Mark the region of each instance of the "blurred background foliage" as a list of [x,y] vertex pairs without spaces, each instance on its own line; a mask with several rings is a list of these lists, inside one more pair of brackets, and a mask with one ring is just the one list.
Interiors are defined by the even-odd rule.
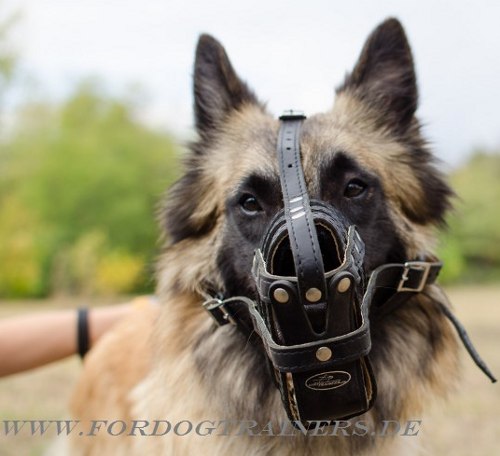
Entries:
[[448,218],[448,229],[441,237],[439,253],[445,265],[440,280],[446,282],[475,283],[496,281],[500,279],[500,151],[475,150],[467,162],[451,173],[450,178],[451,184],[457,194],[455,205],[455,210]]
[[[136,119],[140,102],[134,90],[119,97],[109,95],[96,80],[85,80],[66,99],[56,103],[29,99],[20,104],[14,112],[12,125],[6,126],[5,114],[0,110],[0,298],[44,297],[54,295],[118,295],[153,291],[154,286],[152,279],[159,235],[155,215],[161,196],[177,175],[178,150],[172,137],[165,132],[153,130]],[[18,18],[12,16],[0,20],[0,104],[17,80],[18,59],[9,40],[9,32]]]
[[[67,99],[56,103],[29,100],[16,110],[14,124],[7,129],[3,122],[0,131],[0,298],[44,297],[54,295],[117,295],[146,292],[155,289],[152,280],[159,235],[155,215],[157,205],[164,191],[176,178],[179,152],[172,137],[163,131],[156,131],[137,120],[134,93],[111,97],[95,80],[82,82]],[[440,280],[444,283],[490,281],[500,278],[500,213],[497,209],[500,198],[500,154],[493,151],[475,151],[468,162],[451,173],[451,181],[458,195],[456,210],[449,218],[449,228],[441,237],[439,254],[446,264]],[[16,57],[8,45],[8,32],[14,20],[9,18],[0,23],[0,103],[16,77]]]
[[97,84],[83,83],[60,107],[28,103],[18,115],[15,127],[1,145],[0,205],[1,209],[0,236],[0,297],[45,296],[52,294],[120,294],[151,290],[152,267],[159,235],[155,219],[155,208],[163,192],[176,175],[176,149],[169,135],[149,129],[134,119],[134,108],[130,101],[113,99],[100,91]]

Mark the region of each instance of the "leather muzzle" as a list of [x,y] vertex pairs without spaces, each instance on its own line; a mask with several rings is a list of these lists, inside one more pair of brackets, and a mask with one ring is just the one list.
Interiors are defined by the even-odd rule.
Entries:
[[281,211],[270,224],[260,249],[255,253],[254,274],[259,294],[257,307],[274,342],[278,345],[290,348],[282,356],[286,362],[271,363],[287,414],[292,421],[324,420],[328,421],[348,418],[363,413],[371,407],[375,398],[375,382],[367,356],[371,346],[367,322],[362,307],[364,277],[363,272],[364,245],[354,226],[350,226],[340,213],[330,206],[317,202],[311,202],[310,206],[315,240],[321,256],[321,266],[312,263],[301,267],[327,270],[320,277],[325,285],[323,291],[300,280],[297,274],[285,212]]

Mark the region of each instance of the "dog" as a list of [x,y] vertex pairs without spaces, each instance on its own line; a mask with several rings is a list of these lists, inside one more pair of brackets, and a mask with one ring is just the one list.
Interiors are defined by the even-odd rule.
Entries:
[[[293,455],[412,454],[415,439],[393,435],[382,438],[379,431],[390,422],[405,423],[420,417],[428,403],[447,396],[459,377],[458,340],[441,307],[447,306],[444,294],[436,283],[426,283],[403,304],[378,317],[370,312],[371,348],[367,356],[377,385],[377,395],[370,409],[357,417],[307,429],[290,425],[262,343],[233,324],[217,326],[201,304],[220,292],[225,299],[242,296],[250,300],[258,299],[252,266],[255,252],[274,216],[284,207],[276,153],[280,125],[234,70],[222,45],[211,36],[201,35],[197,47],[194,74],[194,112],[198,138],[191,146],[182,177],[170,189],[160,219],[167,241],[157,267],[157,293],[162,306],[159,316],[149,311],[140,312],[111,331],[86,357],[84,371],[72,399],[72,416],[85,423],[98,419],[116,427],[72,439],[72,454],[132,454],[185,455],[198,454]],[[446,213],[451,207],[453,193],[435,163],[416,116],[418,93],[411,49],[400,21],[390,18],[378,26],[369,36],[353,69],[337,89],[332,110],[309,117],[301,125],[300,152],[307,191],[311,198],[329,204],[357,229],[365,247],[363,269],[368,279],[380,265],[432,258],[437,228],[443,227]]]

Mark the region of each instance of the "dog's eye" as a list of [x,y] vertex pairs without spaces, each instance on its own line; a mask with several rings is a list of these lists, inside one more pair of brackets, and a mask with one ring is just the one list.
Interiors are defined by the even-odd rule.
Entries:
[[344,196],[347,198],[352,198],[357,197],[364,193],[367,187],[367,185],[362,181],[358,179],[351,179],[353,180],[349,181],[344,191]]
[[244,212],[249,215],[254,215],[257,213],[262,211],[262,208],[257,200],[253,195],[249,194],[245,194],[239,199],[239,204]]

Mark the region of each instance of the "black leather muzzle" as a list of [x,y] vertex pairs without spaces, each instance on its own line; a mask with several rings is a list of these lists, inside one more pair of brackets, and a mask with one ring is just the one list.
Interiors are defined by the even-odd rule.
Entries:
[[[341,214],[332,207],[313,201],[310,205],[312,224],[311,234],[320,252],[321,264],[307,263],[307,258],[295,262],[285,212],[281,211],[270,224],[261,248],[255,254],[253,271],[259,294],[257,308],[275,344],[283,347],[270,361],[289,418],[293,421],[323,420],[328,421],[348,418],[366,412],[371,406],[375,398],[375,380],[366,356],[371,348],[366,309],[362,307],[364,284],[363,264],[364,245],[354,226],[350,226]],[[302,281],[297,271],[297,267],[325,270],[320,278],[324,284],[323,291]]]

